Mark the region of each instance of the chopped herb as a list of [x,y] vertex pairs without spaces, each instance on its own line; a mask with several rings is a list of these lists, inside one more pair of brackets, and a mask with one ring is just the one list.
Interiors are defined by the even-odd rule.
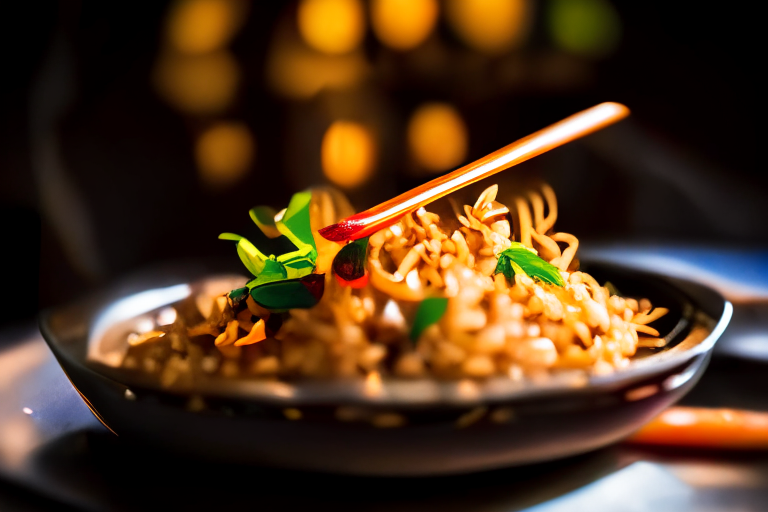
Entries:
[[[275,304],[274,308],[279,309],[303,308],[313,306],[322,294],[324,282],[324,277],[313,274],[317,259],[317,251],[311,229],[309,209],[311,198],[311,192],[295,193],[286,209],[278,215],[272,208],[265,206],[256,207],[250,210],[250,216],[264,234],[270,237],[285,236],[297,249],[284,254],[267,256],[260,251],[248,240],[242,236],[230,233],[222,233],[218,238],[237,242],[237,252],[244,265],[254,277],[246,286],[253,298],[267,309],[274,309],[267,304]],[[274,285],[282,282],[289,283],[282,287],[257,292],[261,287]],[[320,277],[319,296],[313,297],[319,287],[315,284],[311,285],[312,291],[306,287],[315,280],[312,276]],[[273,297],[280,288],[285,296],[279,300]],[[261,301],[256,299],[261,296]]]
[[332,266],[333,271],[342,281],[352,282],[364,277],[366,270],[366,256],[369,237],[365,237],[354,241],[344,246],[336,255],[333,261]]
[[425,299],[419,304],[411,331],[410,336],[411,340],[415,343],[419,338],[425,329],[439,321],[445,313],[449,299],[442,297],[433,297]]
[[277,281],[258,286],[251,290],[251,296],[257,304],[271,311],[280,312],[293,309],[309,308],[315,306],[322,296],[324,289],[324,275],[311,274],[301,279]]
[[564,281],[557,267],[547,262],[535,254],[522,244],[518,242],[512,242],[512,246],[500,253],[495,272],[497,274],[502,272],[511,283],[514,279],[514,275],[518,273],[523,273],[532,278],[537,279],[543,282],[559,286],[564,286]]

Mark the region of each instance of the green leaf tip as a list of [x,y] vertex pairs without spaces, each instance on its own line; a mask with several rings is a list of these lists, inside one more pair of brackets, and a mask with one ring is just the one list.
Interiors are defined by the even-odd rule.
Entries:
[[423,300],[419,305],[410,334],[410,338],[414,343],[417,342],[423,331],[440,320],[446,312],[448,303],[448,299],[444,297],[431,297]]
[[293,195],[289,204],[281,219],[275,223],[277,230],[288,238],[300,249],[304,246],[311,246],[316,252],[316,247],[311,227],[310,218],[310,212],[311,192],[305,191]]
[[513,281],[516,273],[524,273],[530,277],[552,285],[563,287],[565,283],[560,273],[558,268],[539,257],[522,244],[518,242],[512,242],[512,246],[500,253],[494,274],[503,273],[508,280]]

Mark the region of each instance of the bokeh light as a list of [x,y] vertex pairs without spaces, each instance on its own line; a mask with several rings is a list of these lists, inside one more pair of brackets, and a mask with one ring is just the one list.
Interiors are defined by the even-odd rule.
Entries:
[[550,34],[556,45],[569,52],[592,58],[599,58],[607,56],[615,50],[618,45],[621,35],[621,20],[614,7],[606,0],[552,0],[547,18],[547,23]]
[[436,22],[439,9],[437,0],[373,0],[371,4],[371,18],[373,30],[380,41],[389,47],[399,50],[408,50],[416,47],[424,41],[432,31]]
[[450,105],[438,103],[431,103],[423,105],[417,109],[409,122],[408,131],[408,141],[411,152],[416,161],[423,167],[432,172],[441,172],[457,166],[466,158],[468,142],[467,129],[459,113]]
[[183,112],[200,115],[218,113],[225,109],[231,102],[235,95],[239,80],[239,69],[232,55],[225,51],[218,51],[202,55],[187,55],[176,52],[167,51],[160,57],[155,72],[155,82],[158,92],[171,104]]
[[372,173],[376,154],[375,142],[370,130],[361,124],[348,121],[336,121],[329,127],[324,136],[321,149],[322,165],[325,176],[333,183],[344,188],[354,188],[364,183]]
[[490,54],[498,54],[520,45],[527,36],[532,16],[529,0],[449,0],[446,4],[448,19],[453,29],[466,44],[475,49]]
[[267,65],[267,73],[270,84],[275,91],[285,96],[298,99],[306,99],[313,96],[325,88],[337,90],[351,87],[359,83],[367,73],[368,66],[363,56],[356,52],[339,56],[319,55],[303,48],[289,47],[276,49],[269,57]]
[[235,0],[179,0],[173,6],[169,14],[167,29],[167,39],[174,48],[183,53],[196,54],[206,53],[223,48],[232,38],[244,19],[246,3]]
[[244,124],[237,122],[218,122],[200,134],[195,147],[195,155],[200,175],[201,181],[211,188],[218,189],[228,188],[243,179],[251,168],[255,152],[255,142],[249,130]]
[[351,51],[359,45],[364,35],[365,29],[365,22],[363,9],[360,0],[301,0],[298,9],[298,28],[303,38],[312,48],[328,54],[343,54]]

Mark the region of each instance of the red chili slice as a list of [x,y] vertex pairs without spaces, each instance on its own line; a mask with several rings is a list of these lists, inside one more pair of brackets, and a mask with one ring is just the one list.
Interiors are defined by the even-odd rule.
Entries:
[[335,274],[336,279],[338,283],[342,286],[349,287],[356,289],[363,288],[368,284],[369,276],[367,270],[363,276],[349,281],[345,280],[337,274]]

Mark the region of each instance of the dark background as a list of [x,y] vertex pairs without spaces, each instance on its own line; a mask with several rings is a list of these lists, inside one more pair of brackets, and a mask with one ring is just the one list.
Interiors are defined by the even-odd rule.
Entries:
[[[529,37],[522,47],[492,58],[466,48],[442,19],[424,47],[405,54],[386,49],[368,30],[362,51],[372,71],[364,81],[346,89],[325,91],[301,100],[286,98],[269,87],[264,72],[278,26],[294,23],[295,2],[256,2],[250,5],[243,25],[228,47],[241,72],[236,98],[220,113],[194,116],[178,112],[158,94],[151,79],[160,52],[169,5],[164,2],[41,2],[4,5],[0,94],[0,210],[4,234],[2,326],[30,319],[42,308],[68,301],[138,269],[183,258],[236,258],[231,246],[215,239],[220,231],[246,232],[248,208],[263,203],[282,208],[294,191],[323,182],[318,148],[324,129],[338,116],[372,120],[381,141],[375,177],[349,194],[357,209],[366,208],[431,177],[414,171],[403,136],[410,111],[425,101],[442,101],[456,106],[469,132],[468,162],[550,123],[602,101],[619,101],[632,108],[632,120],[529,162],[521,172],[544,178],[554,186],[563,207],[559,227],[587,240],[631,240],[718,245],[765,245],[768,240],[768,179],[757,159],[759,102],[757,73],[764,60],[755,3],[671,3],[655,1],[613,3],[621,24],[621,39],[613,52],[599,59],[574,55],[553,46],[544,24],[550,1],[537,2]],[[256,156],[248,174],[233,187],[212,190],[198,179],[193,150],[195,136],[220,117],[244,122],[257,142]]]

